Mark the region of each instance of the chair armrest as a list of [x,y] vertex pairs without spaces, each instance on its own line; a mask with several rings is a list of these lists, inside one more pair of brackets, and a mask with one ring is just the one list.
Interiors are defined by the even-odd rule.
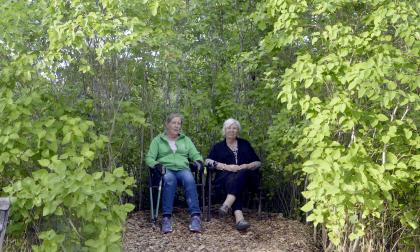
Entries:
[[217,170],[215,165],[211,164],[206,164],[205,167],[206,167],[208,171],[216,171]]
[[5,211],[9,209],[10,207],[10,200],[7,198],[1,197],[0,200],[0,210]]
[[[197,166],[196,168],[193,162],[190,162],[189,165],[189,167],[192,173],[197,173]],[[205,168],[206,170],[207,168],[204,164],[202,168],[199,172],[200,177],[204,172]]]

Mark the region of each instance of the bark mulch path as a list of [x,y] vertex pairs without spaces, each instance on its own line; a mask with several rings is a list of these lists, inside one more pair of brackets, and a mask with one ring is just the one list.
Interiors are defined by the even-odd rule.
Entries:
[[147,211],[143,211],[132,214],[127,221],[124,236],[124,247],[125,251],[139,251],[143,252],[152,251],[163,251],[167,252],[172,251],[298,251],[311,252],[320,251],[312,237],[312,227],[293,220],[286,219],[276,214],[262,214],[262,220],[258,220],[256,212],[250,212],[244,211],[246,219],[251,223],[250,229],[246,232],[238,232],[234,227],[233,218],[221,219],[214,215],[210,222],[203,221],[203,230],[202,234],[192,233],[188,230],[189,221],[189,217],[186,209],[176,208],[172,217],[174,232],[166,235],[162,234],[159,229],[160,219],[158,220],[159,224],[154,227],[150,222],[150,213]]

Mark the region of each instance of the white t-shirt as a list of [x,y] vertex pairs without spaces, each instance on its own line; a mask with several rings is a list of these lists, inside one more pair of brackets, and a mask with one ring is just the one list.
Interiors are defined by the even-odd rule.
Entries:
[[174,153],[176,152],[177,148],[176,144],[176,140],[169,140],[168,138],[168,142],[170,147]]

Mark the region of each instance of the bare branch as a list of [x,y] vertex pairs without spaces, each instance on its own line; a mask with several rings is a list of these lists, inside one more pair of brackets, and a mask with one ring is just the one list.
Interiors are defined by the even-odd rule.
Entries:
[[402,117],[401,116],[401,121],[403,121],[408,112],[410,108],[410,107],[411,106],[407,105],[406,109]]

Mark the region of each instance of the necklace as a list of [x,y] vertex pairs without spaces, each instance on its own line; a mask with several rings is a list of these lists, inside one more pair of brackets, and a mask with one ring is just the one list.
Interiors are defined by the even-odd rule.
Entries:
[[237,149],[237,141],[236,141],[232,144],[227,143],[228,147],[233,151],[236,151]]
[[227,143],[229,149],[233,152],[235,160],[235,164],[238,164],[238,150],[237,141],[236,141],[232,144]]

